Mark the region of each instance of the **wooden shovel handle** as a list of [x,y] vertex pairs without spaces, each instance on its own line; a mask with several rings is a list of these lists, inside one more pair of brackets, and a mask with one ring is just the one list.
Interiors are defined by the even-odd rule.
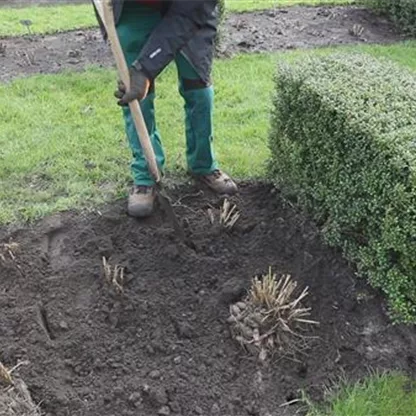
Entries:
[[[128,90],[130,87],[130,77],[128,68],[120,43],[117,33],[114,18],[112,2],[111,0],[102,0],[100,15],[102,11],[103,21],[114,57],[120,78]],[[156,183],[160,183],[161,179],[160,173],[157,164],[155,154],[148,132],[138,100],[134,100],[129,105],[133,119],[143,152],[147,162],[148,168]]]

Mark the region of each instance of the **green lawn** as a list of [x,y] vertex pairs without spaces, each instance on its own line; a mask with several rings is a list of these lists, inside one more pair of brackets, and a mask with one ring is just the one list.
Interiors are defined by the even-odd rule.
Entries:
[[32,22],[30,29],[33,33],[47,33],[95,26],[97,23],[91,5],[63,5],[61,6],[39,7],[35,6],[20,8],[0,8],[0,36],[11,36],[27,34],[29,30],[19,22],[22,20],[31,20]]
[[[80,28],[92,27],[97,25],[91,4],[83,5],[67,5],[44,7],[39,7],[35,6],[22,8],[0,8],[0,36],[9,36],[20,35],[28,33],[28,29],[20,23],[23,20],[29,20],[33,23],[30,29],[33,33],[49,33]],[[229,11],[243,11],[259,9],[263,9],[275,6],[287,6],[299,4],[317,5],[318,4],[341,4],[351,2],[350,0],[227,0],[227,6]]]
[[[128,165],[130,157],[125,141],[121,116],[112,94],[115,86],[115,73],[108,69],[91,69],[82,73],[67,73],[56,75],[40,75],[17,80],[0,88],[0,224],[14,221],[31,220],[52,212],[77,207],[88,207],[123,194],[130,178]],[[216,62],[214,73],[216,88],[216,151],[222,166],[237,178],[257,178],[264,175],[268,152],[267,141],[270,101],[273,88],[272,77],[276,59],[294,59],[307,53],[326,53],[331,50],[305,52],[296,51],[271,55],[246,55]],[[170,172],[184,173],[184,142],[182,102],[176,91],[175,71],[169,67],[157,82],[157,108],[159,124],[168,158],[168,168]],[[416,69],[416,42],[389,46],[364,46],[352,49],[387,57]]]
[[416,394],[415,383],[403,375],[393,374],[390,375],[384,374],[379,375],[374,375],[362,382],[352,385],[345,385],[338,389],[337,393],[332,394],[327,405],[322,407],[318,407],[311,405],[312,409],[307,416],[416,416]]

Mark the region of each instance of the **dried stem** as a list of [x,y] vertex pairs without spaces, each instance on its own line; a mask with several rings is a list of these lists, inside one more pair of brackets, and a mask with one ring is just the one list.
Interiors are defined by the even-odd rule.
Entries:
[[113,286],[118,293],[123,293],[124,289],[123,284],[124,286],[124,268],[116,264],[113,269],[104,256],[102,260],[105,281],[110,285]]
[[11,375],[11,371],[9,370],[0,362],[0,381],[1,381],[7,385],[12,385],[13,383],[13,381]]
[[240,213],[236,205],[232,204],[226,199],[225,199],[221,208],[219,222],[221,226],[227,229],[231,229],[233,228],[240,217]]

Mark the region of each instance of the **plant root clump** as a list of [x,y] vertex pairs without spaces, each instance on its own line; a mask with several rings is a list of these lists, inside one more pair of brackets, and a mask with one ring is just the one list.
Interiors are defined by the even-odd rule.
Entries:
[[27,385],[19,378],[12,377],[12,373],[22,365],[27,364],[27,362],[22,362],[18,364],[10,370],[0,362],[0,416],[40,416],[41,412],[39,406],[35,405],[32,399]]
[[308,296],[308,287],[299,293],[297,282],[293,281],[290,275],[284,275],[278,280],[276,275],[270,269],[268,274],[253,279],[249,292],[244,299],[230,306],[230,316],[228,320],[233,337],[247,350],[254,355],[258,356],[261,361],[265,361],[277,354],[281,356],[290,356],[294,357],[297,353],[305,351],[311,338],[304,335],[312,325],[316,325],[319,323],[310,319],[311,308],[307,308],[302,305],[302,301]]
[[21,379],[15,379],[12,385],[5,388],[0,388],[0,415],[9,416],[41,416],[41,411],[38,405],[35,404],[32,399],[27,386]]
[[[220,229],[229,231],[232,230],[241,216],[241,213],[236,205],[232,203],[227,199],[225,199],[222,204],[218,211],[209,208],[207,213],[210,221],[212,225],[219,225]],[[216,217],[216,212],[219,214]]]

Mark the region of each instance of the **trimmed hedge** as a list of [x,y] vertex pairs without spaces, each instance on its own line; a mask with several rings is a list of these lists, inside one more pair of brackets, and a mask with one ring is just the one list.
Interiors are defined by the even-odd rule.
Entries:
[[415,35],[416,35],[416,0],[365,0],[369,5],[378,8],[387,12],[393,19],[402,31]]
[[270,146],[272,153],[271,170],[278,185],[295,192],[301,205],[307,208],[321,227],[326,240],[330,245],[340,246],[347,258],[357,264],[359,273],[368,276],[370,283],[386,294],[394,318],[406,322],[416,322],[416,75],[388,61],[381,61],[363,54],[336,54],[325,57],[310,58],[290,64],[280,62],[276,78],[277,93],[275,97],[270,138]]

